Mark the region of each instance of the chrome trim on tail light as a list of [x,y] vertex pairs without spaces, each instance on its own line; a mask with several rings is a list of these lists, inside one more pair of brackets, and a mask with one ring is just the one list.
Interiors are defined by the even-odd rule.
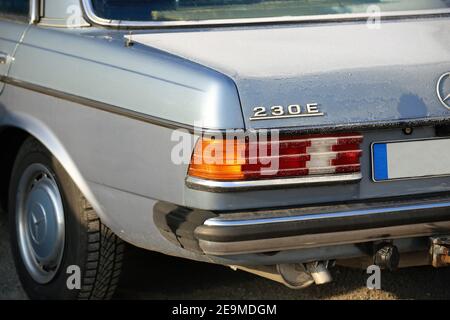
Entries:
[[215,192],[224,192],[241,191],[253,189],[257,189],[289,187],[308,184],[357,182],[361,180],[362,176],[359,172],[357,173],[322,176],[310,176],[291,178],[269,179],[263,180],[241,181],[216,181],[196,178],[188,176],[186,180],[186,185],[189,187],[194,189]]

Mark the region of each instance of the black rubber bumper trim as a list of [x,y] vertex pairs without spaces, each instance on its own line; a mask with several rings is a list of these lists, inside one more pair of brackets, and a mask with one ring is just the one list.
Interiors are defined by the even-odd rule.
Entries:
[[376,213],[367,215],[319,219],[290,222],[285,222],[239,226],[210,226],[204,225],[200,226],[195,229],[195,235],[198,240],[217,242],[231,242],[257,240],[316,234],[370,229],[424,223],[429,223],[445,221],[450,221],[450,207],[440,207],[442,208],[411,209],[413,210],[397,212],[394,207],[391,212]]

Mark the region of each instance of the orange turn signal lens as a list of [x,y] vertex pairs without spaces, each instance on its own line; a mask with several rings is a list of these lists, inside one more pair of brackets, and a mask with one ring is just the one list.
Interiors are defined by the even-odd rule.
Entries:
[[221,139],[201,138],[197,143],[194,151],[189,169],[189,176],[212,180],[220,180],[224,181],[231,180],[241,180],[245,177],[242,169],[242,165],[245,164],[245,142],[237,140],[231,140],[229,141]]

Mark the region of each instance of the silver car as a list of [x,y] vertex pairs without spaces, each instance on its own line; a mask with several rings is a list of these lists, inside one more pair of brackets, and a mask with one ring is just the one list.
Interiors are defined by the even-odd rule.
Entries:
[[317,1],[295,0],[0,0],[0,202],[10,219],[11,243],[20,280],[31,299],[102,299],[112,297],[120,275],[125,243],[165,254],[244,270],[296,288],[332,281],[329,269],[338,264],[393,270],[404,266],[429,265],[440,267],[450,265],[450,93],[450,2],[446,0],[366,0]]

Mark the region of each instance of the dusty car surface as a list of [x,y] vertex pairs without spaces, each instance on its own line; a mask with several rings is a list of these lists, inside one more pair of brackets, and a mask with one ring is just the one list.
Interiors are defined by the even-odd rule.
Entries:
[[445,0],[388,1],[217,0],[137,1],[103,0],[0,0],[0,200],[10,219],[11,243],[19,276],[30,298],[99,299],[112,297],[120,275],[125,243],[175,256],[228,266],[264,276],[296,289],[331,281],[329,269],[336,263],[379,267],[383,269],[432,264],[436,268],[449,265],[450,201],[450,2]]

